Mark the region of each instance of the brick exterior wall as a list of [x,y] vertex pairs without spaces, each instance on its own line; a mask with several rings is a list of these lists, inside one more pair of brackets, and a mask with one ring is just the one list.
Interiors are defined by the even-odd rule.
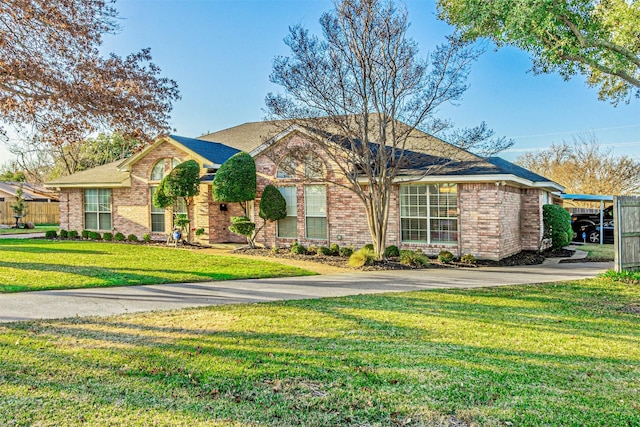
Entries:
[[[441,250],[448,250],[458,256],[469,253],[480,259],[498,260],[524,250],[538,250],[542,239],[542,215],[543,193],[540,189],[520,188],[492,183],[461,183],[457,184],[459,241],[454,244],[401,243],[399,185],[394,186],[391,198],[386,245],[396,245],[404,250],[420,248],[427,254],[435,255]],[[344,246],[360,247],[371,241],[363,204],[355,193],[337,184],[341,183],[337,167],[324,159],[327,179],[313,181],[300,177],[281,179],[276,178],[278,162],[294,149],[316,149],[301,134],[295,133],[255,157],[258,176],[258,198],[267,184],[296,187],[298,224],[296,238],[276,238],[277,223],[267,223],[257,236],[257,242],[267,246],[289,246],[296,240],[304,245],[327,246],[334,243]],[[188,160],[189,155],[170,144],[164,142],[132,166],[130,188],[112,188],[112,231],[141,236],[149,232],[153,239],[164,240],[171,228],[171,211],[165,214],[165,233],[150,233],[150,186],[157,183],[148,181],[153,167],[159,160],[164,159],[166,173],[171,169],[171,159]],[[192,238],[200,243],[245,242],[245,237],[235,235],[228,230],[231,217],[244,214],[238,203],[226,204],[226,210],[212,200],[210,183],[203,183],[190,208],[191,229],[204,228],[204,235]],[[305,235],[305,201],[304,188],[306,184],[326,185],[327,238],[322,240],[307,239]],[[66,189],[60,191],[60,207],[61,229],[81,231],[84,227],[83,208],[83,189]],[[259,228],[264,222],[258,215],[259,197],[251,215]]]
[[[405,243],[401,241],[399,185],[394,186],[390,204],[386,246],[395,245],[403,249],[422,249],[425,254],[436,255],[442,250],[448,250],[458,256],[469,253],[480,259],[498,260],[525,250],[535,250],[540,246],[542,227],[542,190],[524,189],[492,183],[458,183],[458,220],[459,240],[457,244],[437,244]],[[371,242],[363,204],[354,192],[331,182],[341,182],[335,167],[324,159],[327,172],[326,192],[327,196],[327,240],[310,240],[305,237],[305,219],[304,186],[315,182],[300,177],[281,179],[276,178],[277,163],[289,153],[306,146],[315,151],[313,146],[299,134],[295,134],[255,158],[258,175],[258,196],[268,183],[279,187],[296,186],[298,223],[296,238],[276,238],[276,223],[268,223],[257,236],[257,241],[268,247],[275,245],[281,247],[291,245],[295,240],[304,245],[327,246],[334,243],[359,247]],[[260,227],[262,220],[255,214],[254,219]]]

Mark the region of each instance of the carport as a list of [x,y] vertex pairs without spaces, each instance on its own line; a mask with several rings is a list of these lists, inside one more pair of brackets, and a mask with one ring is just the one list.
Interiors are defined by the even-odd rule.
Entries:
[[600,229],[600,244],[603,244],[604,240],[604,223],[603,219],[604,203],[609,202],[613,203],[614,199],[614,196],[602,195],[575,194],[574,194],[559,194],[560,198],[563,200],[581,201],[588,202],[600,202],[600,213],[599,217]]

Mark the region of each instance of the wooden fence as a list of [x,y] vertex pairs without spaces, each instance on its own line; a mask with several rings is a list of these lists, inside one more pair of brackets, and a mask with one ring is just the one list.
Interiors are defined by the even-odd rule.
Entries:
[[640,197],[634,196],[620,196],[614,198],[614,242],[615,250],[614,257],[615,271],[632,270],[640,270]]
[[[25,217],[21,218],[22,223],[30,222],[36,224],[59,224],[60,220],[60,216],[59,203],[55,202],[26,202],[27,208]],[[0,202],[0,224],[15,225],[16,221],[11,205],[16,202]]]

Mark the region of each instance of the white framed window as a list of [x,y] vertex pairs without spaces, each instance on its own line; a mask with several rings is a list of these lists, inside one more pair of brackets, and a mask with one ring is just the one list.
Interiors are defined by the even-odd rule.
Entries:
[[297,166],[297,162],[294,158],[290,156],[286,156],[285,158],[280,161],[276,174],[276,178],[294,178],[295,176]]
[[112,230],[111,205],[111,189],[84,189],[84,228],[88,230]]
[[305,230],[307,239],[327,239],[326,207],[326,187],[323,185],[307,185],[304,187],[305,199]]
[[160,159],[160,160],[156,162],[152,169],[151,175],[150,176],[150,180],[153,181],[159,181],[163,179],[165,172],[165,163],[164,159]]
[[160,208],[153,206],[153,196],[158,187],[153,185],[150,189],[150,200],[151,206],[150,210],[151,214],[151,232],[165,232],[165,209]]
[[457,190],[456,184],[407,184],[400,187],[401,238],[403,242],[432,243],[441,243],[450,244],[457,243],[458,237]]
[[278,189],[283,196],[286,202],[286,210],[287,216],[284,218],[277,221],[277,237],[282,238],[297,238],[297,201],[296,186],[288,186],[286,187],[279,187]]

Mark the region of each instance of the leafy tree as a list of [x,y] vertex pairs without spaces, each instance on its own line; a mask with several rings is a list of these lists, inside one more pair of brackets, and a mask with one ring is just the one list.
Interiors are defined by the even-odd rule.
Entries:
[[33,130],[41,143],[55,145],[65,141],[81,142],[88,134],[102,130],[116,131],[145,143],[152,141],[156,136],[169,130],[168,121],[173,102],[180,97],[174,81],[159,76],[161,70],[152,63],[149,48],[123,57],[112,54],[104,58],[99,51],[104,34],[114,34],[118,28],[118,16],[111,0],[8,0],[0,2],[0,56],[2,63],[0,70],[0,113],[5,124],[14,126],[19,130]]
[[640,2],[625,0],[529,0],[525,1],[503,0],[488,1],[466,0],[438,0],[439,16],[458,28],[468,40],[483,37],[493,40],[498,46],[513,45],[530,53],[533,58],[535,72],[558,72],[566,79],[580,72],[585,75],[590,86],[598,87],[600,100],[610,100],[614,105],[632,96],[640,97]]
[[256,199],[256,181],[257,183],[255,161],[248,153],[240,152],[231,157],[223,163],[216,173],[212,185],[212,193],[213,199],[219,202],[234,203],[239,203],[242,207],[247,217],[248,215],[248,207],[247,202]]
[[26,182],[26,177],[23,171],[17,171],[11,167],[7,167],[3,166],[0,173],[0,181],[5,182]]
[[11,209],[16,217],[16,225],[17,227],[20,218],[25,218],[27,210],[27,205],[24,199],[23,194],[23,189],[21,184],[16,191],[17,202],[11,205]]
[[286,200],[278,189],[274,185],[268,184],[263,190],[260,204],[259,217],[266,221],[276,221],[285,218],[287,213],[286,208]]
[[255,247],[254,237],[255,225],[249,218],[248,203],[256,198],[256,187],[257,181],[255,161],[248,153],[240,152],[231,157],[221,165],[216,174],[212,184],[212,196],[215,201],[240,204],[244,212],[243,216],[231,218],[232,224],[229,228],[233,233],[246,236],[250,248]]
[[567,193],[582,194],[627,195],[640,193],[640,161],[628,156],[614,156],[610,149],[603,149],[598,142],[594,135],[584,134],[574,137],[571,142],[563,142],[559,144],[554,144],[547,150],[526,153],[517,159],[516,163],[564,186]]
[[[454,37],[449,37],[446,43],[437,47],[428,60],[419,57],[416,43],[407,37],[408,22],[406,11],[397,9],[391,1],[375,0],[343,0],[336,3],[334,11],[323,14],[319,21],[325,38],[319,39],[300,26],[294,26],[285,40],[291,51],[291,56],[275,58],[270,79],[284,89],[285,94],[268,94],[266,101],[269,112],[274,117],[310,130],[318,136],[313,142],[336,166],[348,182],[345,186],[355,193],[363,204],[376,255],[379,259],[384,253],[392,185],[396,176],[413,161],[406,147],[433,157],[433,167],[424,169],[424,174],[433,172],[453,154],[445,151],[447,145],[422,133],[418,129],[434,133],[450,127],[450,123],[434,116],[438,107],[446,103],[459,101],[467,88],[466,80],[471,64],[480,53]],[[409,141],[422,140],[418,146],[408,147]]]
[[189,160],[179,164],[168,174],[161,180],[154,194],[152,202],[154,206],[163,209],[173,206],[175,207],[179,199],[183,200],[187,208],[186,218],[180,217],[174,215],[173,219],[174,225],[177,224],[183,229],[187,228],[187,240],[190,240],[190,232],[188,225],[191,221],[189,214],[189,207],[192,203],[193,197],[199,193],[200,175],[200,168],[197,162],[193,160]]
[[285,218],[287,214],[286,207],[286,199],[274,185],[269,184],[264,187],[261,197],[259,211],[259,215],[263,220],[263,224],[255,230],[252,237],[252,241],[255,242],[255,239],[258,233],[266,226],[267,222],[273,222]]

